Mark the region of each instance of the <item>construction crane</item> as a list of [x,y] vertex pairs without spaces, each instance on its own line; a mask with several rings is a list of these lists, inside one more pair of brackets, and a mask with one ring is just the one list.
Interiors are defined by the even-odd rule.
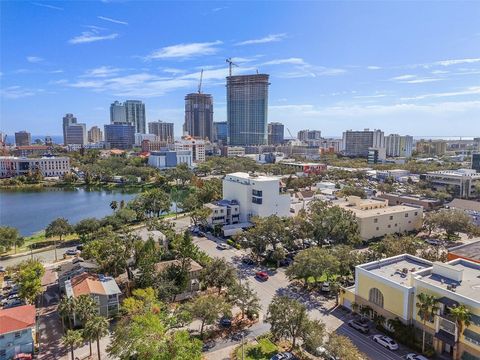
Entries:
[[198,94],[201,94],[201,90],[203,75],[203,69],[201,69],[200,79],[198,87]]
[[287,126],[287,130],[289,134],[292,139],[296,139],[296,137],[294,137],[288,127]]
[[226,58],[226,61],[229,65],[229,76],[232,76],[232,66],[234,66],[238,67],[238,65],[232,61],[232,58],[228,58],[227,60]]

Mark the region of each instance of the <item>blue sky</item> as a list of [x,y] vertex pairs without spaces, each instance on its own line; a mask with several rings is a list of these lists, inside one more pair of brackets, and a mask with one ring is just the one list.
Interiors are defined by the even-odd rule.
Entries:
[[61,117],[69,111],[88,126],[106,124],[109,120],[109,104],[116,100],[137,99],[145,101],[148,121],[174,121],[177,137],[183,122],[184,95],[197,89],[200,69],[204,69],[203,91],[214,95],[214,121],[226,120],[225,77],[227,73],[226,58],[232,56],[239,66],[233,72],[239,74],[259,72],[270,74],[269,121],[281,121],[294,133],[302,128],[321,129],[324,135],[338,136],[346,129],[381,128],[387,133],[410,134],[416,136],[480,136],[480,2],[392,2],[231,2],[51,1],[1,1],[1,93],[0,130],[10,133],[25,129],[35,134],[61,135]]

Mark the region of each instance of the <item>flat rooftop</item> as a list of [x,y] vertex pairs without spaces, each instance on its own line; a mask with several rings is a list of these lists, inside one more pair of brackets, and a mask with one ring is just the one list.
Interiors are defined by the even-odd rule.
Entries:
[[361,265],[359,267],[379,277],[389,280],[406,287],[411,287],[410,276],[412,273],[431,267],[432,263],[426,260],[407,254],[403,254],[398,256],[393,257]]
[[[462,272],[462,277],[461,281],[454,280],[445,275],[441,275],[433,272],[433,268],[428,269],[419,273],[420,279],[419,280],[442,289],[453,292],[457,294],[476,301],[480,304],[480,264],[478,264],[461,259],[456,259],[447,263],[447,264],[454,269]],[[454,292],[448,288],[454,285]]]
[[238,172],[234,173],[226,174],[225,180],[228,177],[235,177],[246,180],[259,181],[275,181],[273,180],[279,181],[279,177],[261,175],[255,174],[251,174],[243,172]]
[[[356,217],[361,218],[368,218],[374,216],[386,214],[392,214],[399,213],[416,209],[421,209],[416,207],[407,205],[400,205],[388,206],[379,208],[371,209],[360,209],[354,206],[356,205],[350,205],[348,202],[341,200],[337,201],[333,201],[333,204],[341,207],[348,210],[352,211]],[[372,204],[376,204],[379,202],[372,201]],[[365,202],[361,204],[366,204]]]
[[454,247],[449,249],[449,253],[459,256],[477,261],[480,261],[480,240],[474,242]]

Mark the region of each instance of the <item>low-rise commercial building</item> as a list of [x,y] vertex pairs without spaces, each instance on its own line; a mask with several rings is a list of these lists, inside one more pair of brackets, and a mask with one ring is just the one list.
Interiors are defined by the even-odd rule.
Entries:
[[399,205],[410,204],[423,207],[424,211],[434,210],[440,208],[442,205],[442,201],[437,199],[426,198],[418,195],[409,194],[391,193],[381,193],[375,197],[388,200],[388,205],[391,206]]
[[221,147],[221,155],[227,157],[241,157],[245,156],[245,148],[240,146],[225,146]]
[[177,151],[169,150],[165,150],[161,151],[157,151],[151,152],[148,158],[148,165],[161,169],[173,168],[180,164],[186,163],[188,167],[192,167],[192,154],[191,150],[175,150]]
[[419,206],[409,205],[402,205],[388,206],[388,200],[380,199],[362,199],[356,196],[350,196],[343,200],[332,201],[334,204],[352,212],[355,216],[359,225],[360,235],[363,240],[367,240],[391,234],[408,232],[421,229],[423,222],[423,208]]
[[0,158],[0,178],[5,178],[26,175],[31,172],[39,171],[45,177],[61,177],[70,172],[70,159],[67,157],[53,157],[31,158],[26,158],[6,156]]
[[393,169],[391,170],[377,170],[376,175],[377,179],[383,181],[384,181],[388,179],[392,179],[395,181],[399,181],[400,178],[410,175],[410,173],[408,170],[398,169]]
[[475,225],[480,226],[480,203],[479,201],[460,199],[457,198],[446,204],[447,208],[459,210],[464,211],[468,215],[469,215],[472,221]]
[[427,181],[434,190],[453,190],[455,196],[462,198],[471,198],[477,196],[476,191],[475,184],[480,181],[480,173],[477,174],[474,169],[459,169],[457,170],[448,170],[428,172],[427,174],[421,175],[420,179]]
[[197,163],[204,162],[206,158],[205,147],[205,141],[201,140],[194,139],[190,137],[183,137],[181,141],[176,141],[173,148],[177,151],[183,150],[181,151],[189,150],[192,155],[192,162]]
[[283,217],[289,216],[290,212],[290,198],[287,193],[283,193],[280,184],[280,179],[276,177],[259,175],[251,173],[251,174],[240,172],[225,175],[223,182],[223,199],[231,200],[235,200],[239,203],[240,217],[240,222],[248,222],[252,216],[266,217],[272,215]]
[[480,264],[480,240],[478,240],[473,242],[453,247],[448,249],[447,259],[450,260],[458,259],[458,258],[467,260],[478,263]]
[[296,174],[301,175],[315,174],[317,175],[327,170],[327,166],[326,164],[318,163],[314,163],[292,162],[281,162],[281,165],[285,166],[293,170]]
[[0,310],[0,360],[7,360],[14,359],[16,355],[23,353],[26,354],[33,354],[36,342],[36,311],[34,305],[25,305],[21,306]]

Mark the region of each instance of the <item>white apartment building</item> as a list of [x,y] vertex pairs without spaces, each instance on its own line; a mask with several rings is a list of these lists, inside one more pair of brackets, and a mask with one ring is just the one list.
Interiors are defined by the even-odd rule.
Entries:
[[421,176],[420,178],[427,181],[434,190],[442,190],[448,187],[454,189],[455,196],[463,198],[470,198],[476,196],[475,183],[480,181],[480,173],[476,173],[476,169],[459,169],[457,170],[449,170],[428,172],[427,174]]
[[413,137],[408,135],[404,136],[401,136],[397,134],[391,134],[385,137],[386,155],[390,157],[411,157],[413,149]]
[[290,216],[290,196],[281,192],[280,180],[276,177],[258,175],[241,172],[226,174],[223,183],[223,199],[230,200],[236,200],[239,205],[240,215],[239,222],[247,222],[253,216],[266,217],[272,215],[276,215],[282,217]]
[[190,150],[192,154],[192,159],[194,163],[204,162],[206,158],[205,151],[205,141],[201,140],[194,139],[189,137],[186,137],[181,140],[174,143],[174,149],[177,151],[186,150]]
[[343,200],[334,201],[333,203],[347,210],[352,211],[356,218],[359,225],[360,235],[363,240],[367,240],[378,237],[384,236],[390,234],[407,232],[421,229],[423,222],[423,210],[422,206],[404,205],[388,206],[388,200],[380,199],[362,199],[356,196],[350,196]]
[[2,156],[0,159],[0,178],[5,178],[25,175],[33,171],[39,170],[44,177],[61,177],[70,172],[70,159],[67,157],[53,157],[31,158],[26,158],[7,156]]
[[148,165],[161,169],[173,168],[180,164],[184,163],[188,165],[188,167],[192,167],[192,154],[190,150],[180,150],[176,151],[168,150],[161,151],[152,151],[148,158]]
[[213,226],[218,225],[231,225],[239,223],[240,213],[240,207],[239,203],[235,200],[222,200],[210,203],[203,205],[212,210],[210,215],[207,220],[208,224]]

